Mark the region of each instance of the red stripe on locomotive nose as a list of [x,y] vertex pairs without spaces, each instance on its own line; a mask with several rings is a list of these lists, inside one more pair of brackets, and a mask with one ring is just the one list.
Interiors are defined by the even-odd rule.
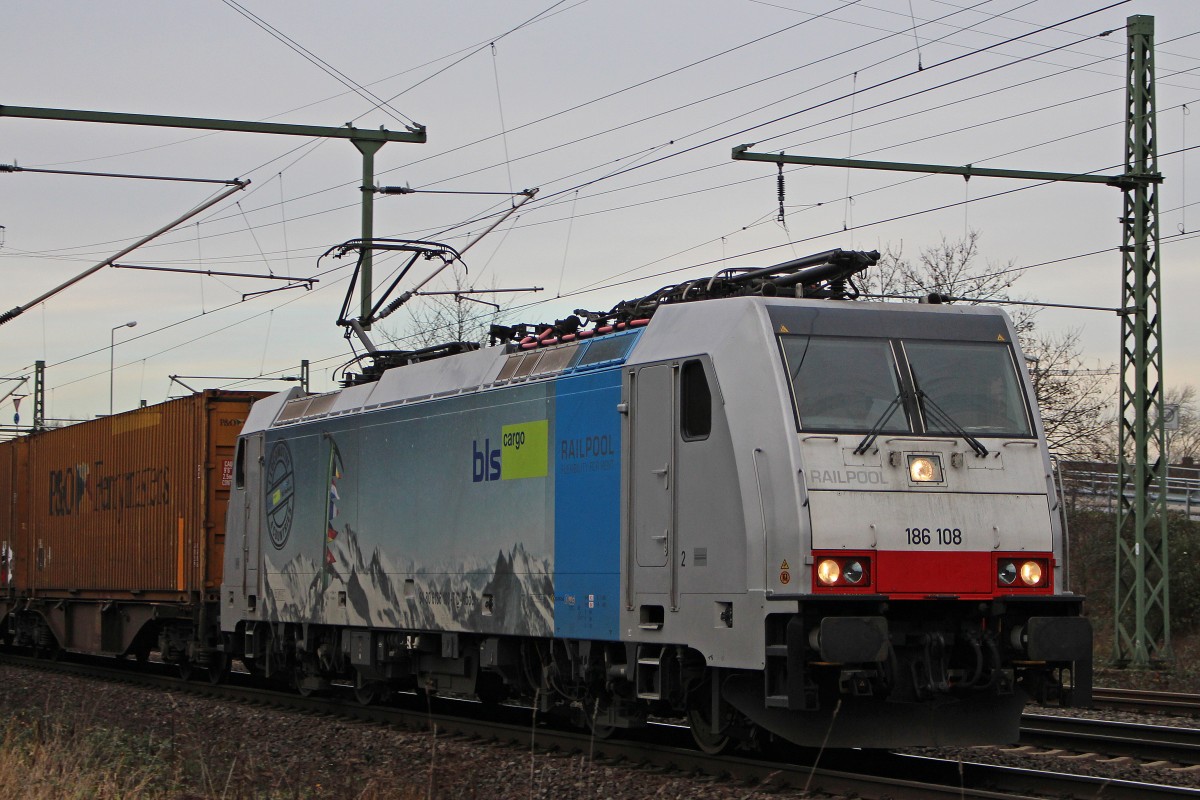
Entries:
[[991,594],[994,589],[993,561],[991,552],[915,551],[880,551],[877,555],[876,572],[875,576],[877,589],[880,593],[945,594]]

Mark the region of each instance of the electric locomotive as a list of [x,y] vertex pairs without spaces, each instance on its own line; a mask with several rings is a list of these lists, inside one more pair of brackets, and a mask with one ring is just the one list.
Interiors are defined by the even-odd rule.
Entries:
[[364,703],[394,689],[413,688],[496,701],[519,696],[607,733],[644,724],[650,715],[686,716],[698,743],[709,752],[774,736],[803,745],[882,747],[1014,741],[1025,700],[1087,705],[1091,688],[1091,630],[1079,597],[1068,592],[1063,528],[1042,427],[1013,326],[1000,310],[972,306],[854,302],[853,275],[876,262],[878,254],[835,250],[773,267],[733,270],[668,288],[602,313],[583,312],[551,324],[493,329],[501,344],[481,349],[460,343],[417,351],[379,353],[340,390],[310,397],[295,389],[256,402],[238,439],[229,509],[220,611],[223,654],[308,692],[349,680]]

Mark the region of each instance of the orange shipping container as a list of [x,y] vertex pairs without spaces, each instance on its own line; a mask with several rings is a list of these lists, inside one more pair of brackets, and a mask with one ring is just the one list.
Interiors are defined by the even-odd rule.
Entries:
[[25,440],[0,441],[0,597],[7,597],[13,589],[14,548],[17,541],[17,532],[28,516],[24,509],[28,501],[28,492],[24,484],[27,448]]
[[[236,439],[252,403],[265,393],[213,391],[33,435],[5,446],[14,450],[0,467],[0,490],[15,485],[0,502],[0,537],[12,541],[15,571],[12,587],[19,597],[193,602],[213,599],[221,583],[225,519]],[[21,468],[23,446],[28,464]],[[26,490],[20,490],[24,471]]]

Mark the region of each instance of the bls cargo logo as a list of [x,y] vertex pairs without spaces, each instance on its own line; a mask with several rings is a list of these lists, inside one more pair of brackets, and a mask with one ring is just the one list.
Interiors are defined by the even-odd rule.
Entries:
[[482,444],[477,440],[472,441],[472,479],[475,483],[502,480],[542,477],[546,477],[548,473],[548,420],[539,420],[503,426],[499,440],[500,447],[493,449],[493,440],[489,437],[484,439]]

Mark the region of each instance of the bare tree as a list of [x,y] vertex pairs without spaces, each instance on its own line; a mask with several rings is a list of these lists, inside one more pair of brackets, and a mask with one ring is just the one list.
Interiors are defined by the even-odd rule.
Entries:
[[1026,355],[1030,375],[1042,416],[1049,449],[1057,455],[1068,460],[1111,460],[1116,452],[1114,437],[1115,409],[1112,402],[1116,372],[1110,367],[1099,366],[1088,368],[1080,354],[1079,330],[1074,329],[1058,334],[1045,334],[1032,328],[1022,338],[1022,347]]
[[[1077,329],[1058,334],[1043,334],[1035,324],[1036,309],[1027,306],[1013,305],[1007,307],[1025,354],[1051,452],[1068,459],[1111,458],[1115,451],[1112,432],[1115,410],[1111,406],[1113,368],[1085,368]],[[886,246],[878,264],[859,283],[866,293],[893,299],[942,295],[973,304],[1020,301],[1011,291],[1021,274],[1012,271],[1013,262],[1002,264],[980,264],[980,232],[971,230],[961,239],[942,238],[940,244],[922,250],[914,261],[903,256],[903,247]]]
[[490,302],[493,295],[488,295],[488,289],[477,289],[468,282],[466,273],[458,269],[452,271],[452,278],[431,291],[450,292],[450,294],[422,294],[413,298],[405,308],[409,319],[399,327],[382,326],[385,334],[396,348],[411,350],[451,342],[470,342],[482,344],[487,340],[490,326],[500,321],[505,310],[503,306]]
[[[1011,271],[1014,261],[1001,264],[980,264],[979,231],[971,230],[961,239],[949,239],[944,236],[939,244],[922,250],[914,261],[904,257],[902,243],[898,246],[886,245],[877,265],[868,271],[864,287],[868,293],[897,297],[924,297],[930,295],[942,295],[954,298],[966,298],[969,303],[982,303],[1020,300],[1009,291],[1021,275]],[[1014,305],[1009,311],[1019,334],[1032,329],[1035,310]]]

